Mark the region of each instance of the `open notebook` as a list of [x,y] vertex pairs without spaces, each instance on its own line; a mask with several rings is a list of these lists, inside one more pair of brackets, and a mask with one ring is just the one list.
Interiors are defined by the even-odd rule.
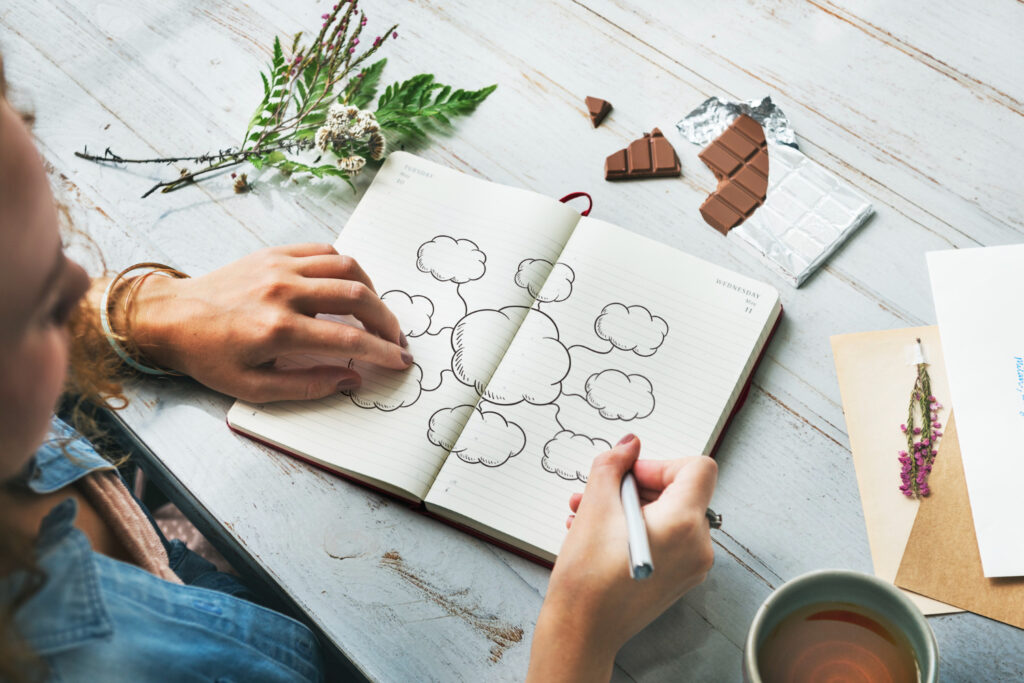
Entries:
[[406,371],[390,371],[355,361],[363,383],[358,390],[315,401],[255,405],[238,401],[227,414],[230,427],[316,464],[425,506],[428,511],[546,561],[553,561],[564,538],[569,495],[583,489],[592,459],[629,431],[641,436],[645,459],[712,452],[782,311],[776,289],[601,221],[583,217],[567,205],[541,195],[484,181],[401,152],[391,154],[338,238],[337,250],[358,260],[404,328],[416,363]]

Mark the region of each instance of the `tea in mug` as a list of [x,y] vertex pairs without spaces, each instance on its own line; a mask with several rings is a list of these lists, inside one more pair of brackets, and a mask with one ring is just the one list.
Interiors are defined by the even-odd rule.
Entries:
[[808,605],[789,614],[769,633],[760,646],[757,656],[759,672],[764,683],[818,683],[842,681],[853,681],[867,683],[918,683],[919,669],[912,646],[903,632],[878,613],[850,603],[828,602]]

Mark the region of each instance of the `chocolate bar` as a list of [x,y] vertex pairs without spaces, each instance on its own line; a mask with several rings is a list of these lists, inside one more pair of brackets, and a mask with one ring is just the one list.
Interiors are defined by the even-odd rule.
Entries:
[[587,96],[585,102],[594,128],[598,127],[607,115],[612,109],[612,105],[603,99]]
[[744,221],[766,200],[769,160],[764,132],[760,124],[746,115],[741,115],[718,137],[699,154],[699,158],[710,168],[719,181],[716,190],[701,204],[700,211],[707,223],[724,234]]
[[681,164],[672,145],[665,138],[659,129],[655,128],[651,133],[645,133],[643,137],[630,143],[628,147],[608,156],[605,163],[605,180],[635,179],[657,177],[677,177],[681,175]]

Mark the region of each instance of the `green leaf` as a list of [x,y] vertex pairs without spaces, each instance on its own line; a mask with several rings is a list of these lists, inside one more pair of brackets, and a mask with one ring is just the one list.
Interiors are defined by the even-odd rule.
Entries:
[[284,57],[279,38],[275,36],[273,47],[273,63],[275,72],[277,72],[284,63]]
[[364,69],[362,78],[352,78],[347,85],[343,94],[343,98],[345,102],[361,109],[366,108],[376,95],[382,73],[387,61],[385,57]]
[[266,76],[263,72],[260,72],[260,76],[262,80],[264,91],[264,103],[269,96],[270,86],[268,80]]
[[280,150],[276,150],[269,153],[262,155],[262,162],[268,165],[276,165],[286,160],[284,153]]
[[451,125],[451,117],[468,114],[494,91],[496,85],[474,91],[458,90],[452,91],[452,87],[434,82],[432,74],[421,74],[406,81],[388,86],[378,102],[376,117],[381,126],[406,136],[419,137],[425,134],[419,121],[432,121],[445,125]]
[[321,107],[304,116],[300,124],[304,127],[309,126],[318,126],[326,120],[326,108]]
[[257,169],[261,169],[263,165],[263,158],[260,156],[253,156],[249,158],[250,163]]

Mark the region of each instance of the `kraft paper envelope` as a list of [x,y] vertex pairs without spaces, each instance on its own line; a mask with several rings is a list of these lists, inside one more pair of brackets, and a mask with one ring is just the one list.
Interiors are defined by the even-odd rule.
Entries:
[[[916,338],[920,338],[929,369],[933,393],[946,407],[939,412],[939,421],[944,423],[949,411],[949,393],[937,327],[923,327],[833,336],[831,340],[843,405],[875,574],[886,581],[894,582],[920,502],[900,494],[900,469],[897,452],[907,449],[906,437],[898,429],[906,420],[909,401],[917,373],[912,354]],[[908,592],[908,596],[926,615],[961,611],[952,606]]]
[[969,497],[963,469],[958,435],[951,416],[946,427],[929,481],[932,494],[921,503],[896,579],[897,586],[937,598],[976,613],[1024,629],[1024,578],[987,578],[983,576],[981,558],[976,541]]

